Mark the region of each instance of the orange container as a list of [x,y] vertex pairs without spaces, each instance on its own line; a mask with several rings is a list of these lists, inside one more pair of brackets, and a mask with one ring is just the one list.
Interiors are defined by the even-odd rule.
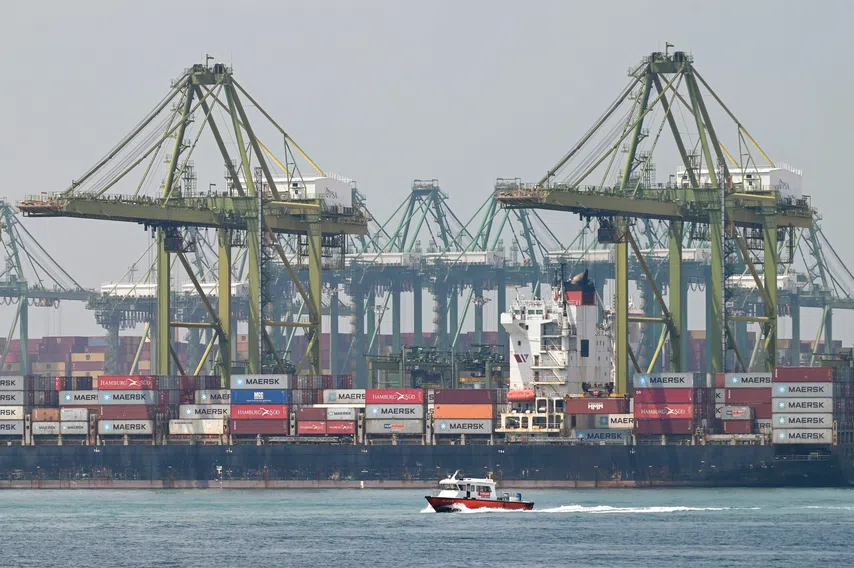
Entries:
[[494,412],[494,406],[489,404],[436,404],[434,407],[434,419],[489,419],[493,418]]
[[60,422],[60,410],[57,408],[34,408],[32,411],[32,421],[37,422]]

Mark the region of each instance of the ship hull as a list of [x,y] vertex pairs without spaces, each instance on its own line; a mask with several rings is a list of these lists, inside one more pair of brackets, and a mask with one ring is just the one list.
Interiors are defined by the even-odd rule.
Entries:
[[445,498],[428,496],[426,499],[432,508],[439,513],[454,512],[458,512],[463,508],[471,510],[480,509],[511,510],[533,510],[534,502],[514,501],[507,501],[483,499],[475,499]]
[[854,468],[849,468],[835,453],[817,458],[804,455],[779,455],[774,446],[673,446],[467,445],[445,446],[404,445],[390,446],[312,445],[283,444],[260,446],[80,446],[0,447],[0,487],[52,480],[76,482],[78,486],[192,486],[207,486],[211,480],[223,480],[226,486],[261,486],[266,487],[331,486],[433,487],[437,478],[458,469],[471,475],[490,473],[506,487],[646,487],[681,486],[740,487],[843,487],[854,481]]

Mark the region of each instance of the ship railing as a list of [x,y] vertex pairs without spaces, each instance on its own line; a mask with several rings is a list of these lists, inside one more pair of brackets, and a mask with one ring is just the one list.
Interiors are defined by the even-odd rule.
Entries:
[[831,459],[831,455],[818,454],[816,455],[778,455],[774,456],[774,461],[827,461]]

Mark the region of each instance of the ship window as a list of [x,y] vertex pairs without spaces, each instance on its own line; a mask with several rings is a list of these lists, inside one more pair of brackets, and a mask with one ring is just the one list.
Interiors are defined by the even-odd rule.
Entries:
[[589,355],[589,340],[585,339],[581,339],[581,357],[588,357]]
[[517,341],[517,345],[520,346],[521,346],[521,341]]

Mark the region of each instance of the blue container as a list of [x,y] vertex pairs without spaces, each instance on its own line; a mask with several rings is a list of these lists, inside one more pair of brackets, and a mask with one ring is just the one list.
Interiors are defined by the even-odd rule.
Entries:
[[289,404],[289,391],[285,390],[264,390],[242,389],[233,389],[231,392],[231,405],[272,404]]

